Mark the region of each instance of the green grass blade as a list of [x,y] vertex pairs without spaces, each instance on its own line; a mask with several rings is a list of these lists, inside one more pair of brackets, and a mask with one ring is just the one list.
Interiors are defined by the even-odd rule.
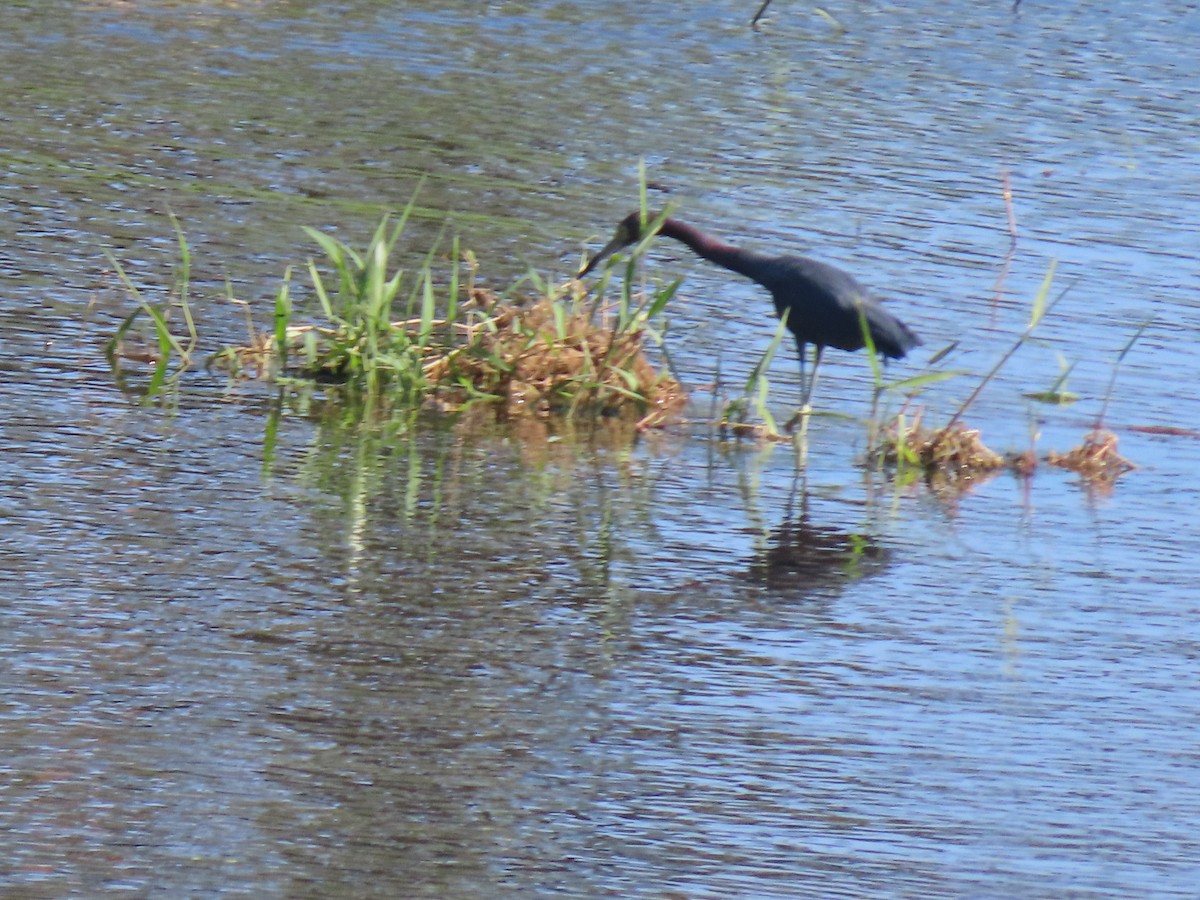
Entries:
[[1154,320],[1153,316],[1142,322],[1120,352],[1116,361],[1118,364],[1122,362]]
[[757,381],[769,367],[781,344],[784,336],[787,332],[787,321],[791,310],[785,310],[783,316],[781,316],[774,335],[765,352],[753,369],[746,385],[746,395],[753,393],[756,388]]
[[1124,359],[1154,320],[1153,316],[1143,321],[1119,353],[1114,365],[1100,410],[1095,421],[1095,430],[1099,431],[1103,427],[1103,423],[1107,413],[1107,409],[1114,390],[1118,371]]
[[1028,330],[1034,329],[1040,322],[1047,311],[1047,302],[1057,266],[1057,259],[1052,259],[1050,263],[1041,285],[1034,298]]
[[758,379],[758,388],[755,400],[756,409],[765,426],[770,434],[778,434],[777,424],[768,406],[769,386],[769,381],[767,377],[763,376]]
[[936,364],[945,358],[955,350],[956,350],[960,343],[958,340],[954,340],[931,356],[926,364],[931,366]]
[[180,267],[175,284],[179,305],[184,318],[189,337],[189,344],[184,362],[198,342],[198,334],[190,308],[189,298],[191,263],[190,250],[180,222],[173,212],[168,209],[168,215],[173,226],[180,252]]
[[416,203],[419,195],[423,189],[426,181],[426,176],[422,176],[419,181],[410,198],[398,217],[393,234],[393,244],[404,231],[410,218],[417,207]]
[[645,220],[649,210],[648,203],[648,187],[647,183],[645,157],[640,157],[638,167],[639,201],[639,207],[642,220]]
[[865,348],[868,358],[876,391],[881,390],[883,385],[882,367],[877,354],[875,342],[869,326],[864,308],[859,304],[858,311],[858,317]]
[[291,322],[292,306],[290,295],[290,281],[292,270],[289,265],[285,270],[282,284],[276,294],[274,312],[274,333],[276,348],[279,360],[279,371],[286,371],[288,354],[288,328]]
[[331,301],[321,276],[314,261],[310,258],[308,262],[308,268],[311,280],[324,314],[331,322],[340,323],[344,322],[333,310]]
[[418,336],[418,345],[422,348],[427,347],[432,330],[432,325],[435,315],[435,296],[432,273],[428,268],[424,273],[424,287]]
[[124,338],[136,320],[143,313],[143,308],[139,305],[126,317],[118,327],[112,338],[105,344],[105,356],[111,367],[117,367],[117,351]]
[[780,317],[774,336],[763,355],[752,369],[745,386],[743,395],[746,399],[753,396],[756,410],[771,434],[778,434],[777,425],[767,405],[769,393],[769,383],[766,373],[787,332],[786,324],[790,310],[785,310],[784,315]]
[[168,216],[173,226],[180,252],[180,268],[176,278],[176,283],[181,303],[186,306],[190,281],[191,258],[187,241],[180,222],[174,213],[168,209]]
[[934,372],[925,373],[888,383],[884,387],[889,391],[896,392],[913,391],[929,385],[949,380],[953,378],[969,374],[965,369],[952,371]]
[[979,382],[974,389],[951,417],[945,427],[950,428],[960,419],[1007,362],[1030,338],[1032,333],[1043,317],[1047,314],[1063,299],[1073,286],[1074,282],[1067,285],[1051,303],[1046,302],[1058,260],[1052,260],[1033,304],[1030,323],[1014,343],[998,360]]
[[567,313],[562,303],[555,302],[552,308],[557,340],[562,341],[566,339],[567,333]]
[[115,258],[108,250],[104,250],[105,256],[116,273],[119,279],[137,303],[144,304],[141,293],[126,273],[124,269],[116,258]]
[[309,226],[303,226],[302,230],[319,245],[336,268],[340,270],[345,269],[347,257],[351,260],[357,268],[362,268],[362,259],[350,248],[335,238]]
[[644,313],[645,320],[654,320],[662,313],[668,303],[676,294],[683,282],[682,277],[674,281],[656,294]]
[[167,371],[171,357],[171,351],[174,340],[163,315],[155,308],[148,305],[144,307],[153,322],[160,352],[158,361],[145,395],[146,399],[150,399],[157,394],[165,382]]
[[448,329],[447,337],[448,341],[453,339],[452,325],[456,321],[460,283],[460,238],[456,235],[452,239],[450,280],[448,291],[446,318]]

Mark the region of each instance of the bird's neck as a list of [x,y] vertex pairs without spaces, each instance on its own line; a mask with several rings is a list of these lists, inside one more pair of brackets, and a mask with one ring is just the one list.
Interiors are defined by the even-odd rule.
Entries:
[[692,226],[674,219],[666,218],[660,229],[660,233],[683,243],[703,258],[753,280],[757,280],[753,263],[757,254],[737,248]]

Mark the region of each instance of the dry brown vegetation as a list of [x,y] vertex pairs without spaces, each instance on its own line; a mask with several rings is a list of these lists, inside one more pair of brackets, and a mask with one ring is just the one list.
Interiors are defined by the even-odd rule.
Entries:
[[586,410],[593,414],[618,414],[634,406],[648,418],[662,421],[682,408],[687,396],[674,378],[657,372],[644,354],[644,330],[636,326],[619,329],[602,314],[593,317],[583,303],[541,298],[524,305],[503,302],[489,291],[475,290],[471,300],[484,315],[462,327],[462,344],[431,357],[423,369],[439,403],[454,409],[483,395],[495,400],[502,416],[539,415]]
[[1047,456],[1047,463],[1076,472],[1089,481],[1112,481],[1122,474],[1136,468],[1130,461],[1120,455],[1117,449],[1118,441],[1116,435],[1108,431],[1094,430],[1086,435],[1082,444],[1065,453],[1050,452]]
[[968,480],[977,475],[1002,468],[1006,461],[983,443],[978,430],[969,428],[959,421],[942,428],[931,429],[924,426],[919,413],[909,424],[901,417],[897,417],[884,433],[880,449],[886,462],[916,465],[929,473],[937,473],[953,481]]

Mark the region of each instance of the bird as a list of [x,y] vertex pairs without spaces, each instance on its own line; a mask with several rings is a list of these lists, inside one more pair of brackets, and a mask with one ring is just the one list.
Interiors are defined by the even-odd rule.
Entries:
[[[795,339],[799,355],[802,397],[801,414],[808,415],[822,354],[827,347],[853,352],[864,348],[863,319],[876,352],[888,358],[902,358],[922,341],[909,327],[885,309],[853,276],[833,265],[799,255],[774,255],[738,248],[691,225],[656,212],[630,212],[619,224],[612,239],[581,267],[576,277],[581,279],[614,253],[639,242],[652,232],[680,241],[702,258],[758,283],[771,294],[775,310]],[[805,361],[808,344],[814,347],[812,377],[805,380]]]

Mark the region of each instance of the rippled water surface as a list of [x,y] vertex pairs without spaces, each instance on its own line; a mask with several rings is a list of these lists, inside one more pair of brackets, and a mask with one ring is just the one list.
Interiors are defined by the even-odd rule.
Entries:
[[[1200,880],[1200,582],[1198,396],[1200,21],[1194,4],[877,3],[773,4],[765,29],[748,29],[755,3],[9,2],[0,13],[0,403],[0,680],[0,887],[7,896],[141,896],[1194,897]],[[272,394],[197,370],[167,406],[134,403],[108,372],[102,346],[130,308],[103,255],[108,249],[148,291],[170,282],[178,255],[166,210],[179,216],[193,251],[193,296],[207,350],[244,335],[244,314],[224,298],[226,281],[266,319],[279,278],[313,252],[301,224],[360,240],[424,180],[408,253],[417,264],[446,222],[477,253],[484,282],[504,288],[531,267],[557,280],[636,203],[640,159],[655,202],[747,246],[796,248],[852,269],[926,339],[891,375],[909,376],[954,341],[946,366],[969,373],[925,390],[929,416],[948,416],[1021,330],[1052,259],[1059,304],[967,416],[997,450],[1069,449],[1094,425],[1121,349],[1149,322],[1119,370],[1104,420],[1139,469],[1105,490],[1043,465],[1028,483],[1003,474],[958,497],[862,468],[869,375],[861,355],[829,354],[817,400],[835,415],[813,419],[807,466],[798,471],[791,449],[722,442],[703,425],[718,368],[728,397],[771,340],[770,305],[758,290],[660,241],[644,267],[648,279],[685,278],[666,343],[696,402],[691,425],[639,437],[619,428],[481,427],[433,420],[410,439],[349,429],[331,404],[274,419]],[[778,415],[796,403],[794,363],[782,352],[771,374]],[[1067,366],[1077,405],[1048,409],[1021,396],[1050,387]],[[1002,192],[1009,179],[1018,238],[1013,246]]]

